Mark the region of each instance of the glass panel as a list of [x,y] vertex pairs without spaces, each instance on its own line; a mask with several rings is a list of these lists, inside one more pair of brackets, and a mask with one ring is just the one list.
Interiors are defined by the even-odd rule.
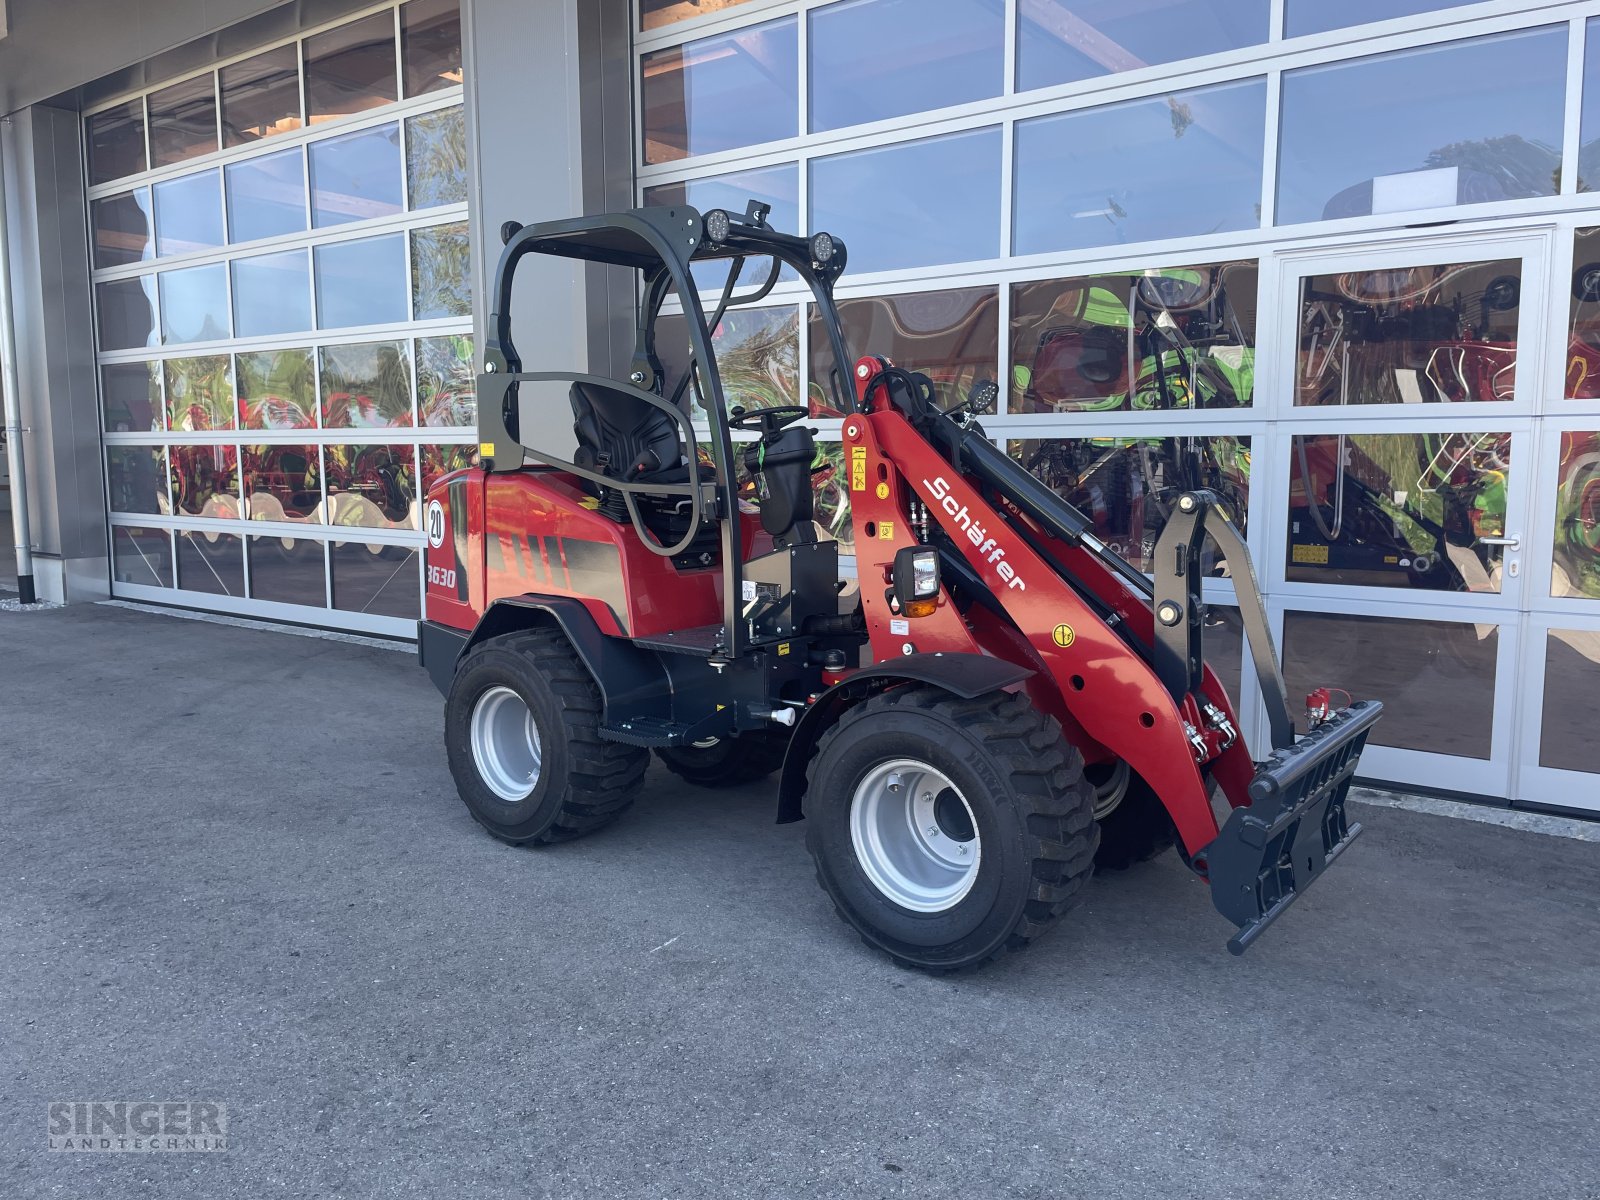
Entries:
[[844,449],[841,443],[818,441],[816,467],[824,468],[813,472],[812,485],[815,498],[814,519],[840,543],[840,554],[854,554],[854,530],[851,518]]
[[237,447],[209,445],[192,446],[176,445],[169,448],[172,502],[176,513],[188,516],[227,519],[238,519],[240,515],[238,458]]
[[1499,626],[1364,616],[1290,612],[1285,617],[1284,674],[1291,703],[1319,687],[1337,688],[1353,700],[1382,699],[1385,714],[1370,737],[1371,744],[1484,760],[1490,758]]
[[1556,520],[1551,595],[1558,598],[1580,597],[1600,600],[1600,433],[1586,431],[1560,433],[1560,459],[1557,476]]
[[467,224],[463,223],[413,230],[411,234],[411,262],[415,319],[419,320],[472,315],[471,269]]
[[1581,90],[1580,144],[1577,165],[1577,190],[1581,192],[1600,190],[1600,17],[1587,21],[1585,33],[1585,52]]
[[[1229,506],[1229,514],[1243,530],[1246,523],[1250,469],[1250,438],[1221,435],[1177,437],[1012,440],[1007,452],[1041,481],[1089,517],[1099,538],[1128,562],[1148,574],[1154,571],[1154,547],[1180,493],[1197,488],[1213,488]],[[1228,572],[1213,541],[1208,537],[1202,551],[1205,575],[1224,578]]]
[[154,257],[152,230],[150,189],[140,188],[132,192],[95,201],[91,204],[91,221],[94,232],[94,264],[96,268],[114,267],[148,260]]
[[1551,629],[1545,644],[1545,673],[1539,761],[1540,766],[1579,772],[1600,773],[1600,739],[1594,735],[1594,697],[1600,693],[1600,632]]
[[387,10],[304,40],[305,78],[309,121],[313,124],[368,110],[397,100],[394,13]]
[[155,185],[154,192],[157,255],[164,256],[195,252],[221,246],[224,242],[221,197],[218,171],[210,170]]
[[1458,6],[1467,0],[1342,0],[1334,5],[1325,0],[1286,0],[1285,36],[1294,37],[1362,24],[1436,11]]
[[475,365],[473,338],[465,333],[420,339],[416,340],[417,385],[421,425],[437,427],[471,427],[476,425]]
[[115,582],[167,588],[172,586],[172,551],[170,534],[166,530],[119,527],[112,527],[112,553],[113,575]]
[[[845,340],[852,353],[883,355],[907,370],[928,374],[935,386],[939,405],[948,408],[965,400],[977,380],[994,380],[998,374],[998,293],[993,287],[917,293],[842,301],[837,304]],[[815,417],[842,417],[841,391],[854,391],[848,380],[839,385],[829,377],[836,364],[813,306],[810,312],[809,400]]]
[[306,538],[285,538],[257,535],[249,539],[250,592],[252,599],[320,608],[326,608],[325,550],[322,542]]
[[308,347],[238,355],[236,359],[241,425],[244,429],[314,429],[317,419],[317,390],[314,354]]
[[[794,163],[737,172],[660,185],[646,189],[643,200],[646,205],[669,207],[686,204],[703,212],[722,207],[733,213],[743,214],[752,198],[771,205],[768,221],[775,230],[799,233],[799,169]],[[691,269],[698,287],[704,292],[714,291],[718,297],[727,279],[729,264],[714,262],[695,263]],[[763,281],[767,276],[759,264],[751,262],[742,270],[740,278],[744,284]],[[780,278],[790,280],[799,278],[791,268],[783,267]]]
[[143,99],[135,99],[87,118],[88,167],[89,183],[93,186],[147,170]]
[[407,173],[410,205],[414,210],[467,201],[467,154],[464,109],[458,105],[446,109],[417,116],[407,121]]
[[1561,26],[1388,54],[1352,62],[1287,72],[1283,79],[1277,222],[1284,224],[1557,194],[1564,114],[1566,27]]
[[291,150],[229,165],[225,170],[230,240],[236,243],[300,232],[306,229],[306,203],[303,159],[299,150]]
[[1570,329],[1564,395],[1575,399],[1600,399],[1600,229],[1585,229],[1575,233]]
[[359,445],[329,445],[325,447],[326,484],[331,524],[342,527],[370,529],[419,529],[414,446],[408,445]]
[[[318,449],[311,445],[248,445],[243,448],[243,484],[247,520],[285,523],[322,523],[324,511]],[[302,550],[311,544],[301,541]]]
[[171,431],[197,432],[232,429],[235,425],[235,404],[230,372],[230,360],[227,354],[167,360],[164,365],[168,426]]
[[[713,347],[729,410],[737,404],[749,409],[799,405],[798,310],[791,306],[778,308],[734,310],[727,313],[713,334]],[[656,352],[662,363],[668,396],[678,386],[688,368],[690,353],[686,321],[680,316],[663,316],[657,323]],[[705,419],[691,388],[687,393],[694,417]]]
[[746,0],[640,0],[641,29],[649,30],[691,18],[721,12],[746,2]]
[[321,347],[321,397],[324,428],[364,428],[407,427],[412,426],[411,371],[405,342],[379,342]]
[[1203,644],[1206,663],[1210,666],[1223,686],[1236,711],[1241,703],[1242,667],[1245,645],[1243,626],[1237,608],[1223,605],[1206,605],[1203,628]]
[[390,124],[310,144],[309,148],[314,226],[322,227],[392,215],[403,210],[398,124]]
[[178,587],[185,590],[243,598],[245,592],[243,573],[243,540],[239,535],[210,531],[178,531],[176,535]]
[[152,168],[176,164],[219,149],[214,75],[208,73],[152,93],[148,97],[150,154]]
[[167,489],[166,449],[160,446],[108,446],[106,451],[108,476],[108,504],[112,512],[156,515],[168,515],[170,511]]
[[1253,403],[1258,268],[1254,261],[1232,262],[1013,284],[1010,340],[1012,371],[1009,412],[1148,411],[1239,408]]
[[799,133],[797,50],[797,20],[791,17],[645,55],[641,60],[645,162],[657,163],[795,136]]
[[407,321],[405,238],[401,233],[381,237],[314,247],[316,289],[319,325],[323,329]]
[[1514,259],[1353,272],[1304,277],[1300,291],[1296,406],[1513,401],[1515,394],[1522,261]]
[[1263,43],[1267,40],[1270,0],[1156,0],[1136,5],[1119,0],[1018,0],[1017,87],[1022,90],[1078,81]]
[[476,466],[478,462],[477,446],[472,445],[426,445],[421,448],[422,486],[420,494],[425,496],[440,477],[454,471]]
[[249,145],[276,135],[302,128],[298,58],[297,48],[291,43],[219,70],[222,104],[222,135],[224,147]]
[[[813,160],[810,174],[811,228],[838,234],[847,243],[852,274],[996,258],[999,254],[1001,132],[998,128],[988,128]],[[885,203],[885,198],[903,194],[909,180],[925,184],[914,204]]]
[[110,351],[158,344],[155,335],[155,309],[156,279],[152,274],[141,277],[99,284],[95,288],[101,351]]
[[1018,122],[1015,149],[1014,253],[1028,254],[1251,229],[1259,227],[1266,92],[1263,80],[1251,80]]
[[462,43],[459,0],[413,0],[401,7],[402,45],[406,96],[416,96],[460,85],[463,81],[462,62]]
[[169,345],[229,338],[229,304],[226,266],[221,263],[162,273],[159,277],[163,343]]
[[1005,0],[848,0],[812,10],[809,15],[809,83],[810,129],[818,132],[997,96],[1002,92],[1005,20]]
[[1290,450],[1288,580],[1302,582],[1498,593],[1501,589],[1502,546],[1482,544],[1480,538],[1504,536],[1511,467],[1509,433],[1431,433],[1295,435]]
[[104,407],[104,429],[109,432],[132,432],[159,431],[162,427],[162,409],[160,372],[159,363],[110,364],[102,368],[102,399]]
[[281,253],[234,260],[232,267],[235,308],[235,336],[243,338],[288,333],[311,329],[309,258],[304,248]]
[[414,620],[419,618],[419,550],[412,547],[355,543],[333,542],[331,548],[334,609]]

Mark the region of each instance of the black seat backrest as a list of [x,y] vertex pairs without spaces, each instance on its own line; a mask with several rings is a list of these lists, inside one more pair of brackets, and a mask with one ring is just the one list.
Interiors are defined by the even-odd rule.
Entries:
[[684,453],[676,423],[667,413],[620,389],[576,380],[569,393],[575,420],[574,427],[578,445],[574,460],[578,465],[626,482],[675,482],[667,476],[681,475]]

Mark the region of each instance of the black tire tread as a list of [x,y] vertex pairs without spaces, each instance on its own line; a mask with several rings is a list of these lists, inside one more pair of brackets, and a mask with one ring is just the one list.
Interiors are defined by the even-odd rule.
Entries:
[[[1038,710],[1023,693],[994,692],[968,700],[933,686],[911,686],[889,689],[853,707],[820,738],[807,770],[808,786],[820,755],[851,721],[881,711],[910,707],[937,714],[978,737],[1010,775],[1013,789],[1028,807],[1024,823],[1033,843],[1030,848],[1032,887],[1022,915],[1006,939],[983,959],[948,967],[913,962],[888,952],[899,966],[949,975],[976,969],[1008,953],[1021,950],[1054,926],[1075,904],[1094,871],[1099,829],[1093,817],[1093,791],[1084,776],[1082,756],[1066,739],[1057,720]],[[862,940],[875,949],[884,949],[863,933]],[[840,917],[850,924],[850,918],[835,905]]]
[[690,784],[710,788],[729,788],[759,781],[782,767],[789,742],[788,730],[781,733],[762,731],[744,734],[732,740],[739,752],[733,758],[702,762],[693,752],[695,747],[684,747],[680,749],[659,749],[654,752],[666,768]]
[[[614,821],[632,804],[649,763],[648,751],[600,738],[599,731],[604,706],[597,685],[563,633],[535,628],[505,635],[483,642],[480,647],[519,653],[527,659],[530,668],[544,676],[561,712],[571,763],[568,790],[552,824],[529,841],[533,844],[549,844],[571,840],[592,832]],[[466,668],[473,651],[460,667]]]

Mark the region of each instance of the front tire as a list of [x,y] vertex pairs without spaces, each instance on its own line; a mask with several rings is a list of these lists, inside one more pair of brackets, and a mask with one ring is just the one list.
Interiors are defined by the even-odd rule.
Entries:
[[487,640],[471,649],[459,664],[445,706],[445,739],[450,768],[460,795],[474,819],[496,838],[511,843],[551,843],[587,834],[615,820],[632,802],[649,761],[648,751],[600,739],[599,730],[602,706],[597,686],[564,637],[548,631],[526,631]]
[[850,710],[821,740],[810,768],[807,798],[807,840],[820,882],[847,923],[901,965],[936,971],[968,969],[1031,943],[1062,918],[1092,874],[1098,831],[1092,815],[1093,792],[1084,781],[1081,757],[1054,720],[1034,709],[1026,696],[995,692],[969,701],[927,685],[892,689]]
[[707,739],[704,743],[655,750],[656,755],[668,769],[691,784],[711,788],[726,788],[754,782],[766,777],[782,766],[789,742],[787,729],[782,736],[767,732],[751,733],[736,737]]

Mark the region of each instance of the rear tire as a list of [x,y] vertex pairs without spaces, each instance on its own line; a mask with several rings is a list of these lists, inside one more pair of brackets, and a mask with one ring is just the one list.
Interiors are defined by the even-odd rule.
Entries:
[[1092,814],[1093,791],[1084,781],[1081,757],[1051,718],[1033,708],[1026,696],[995,692],[967,701],[934,687],[910,686],[890,690],[850,710],[821,740],[809,771],[806,836],[820,882],[847,923],[901,965],[942,972],[971,968],[1030,943],[1058,922],[1091,876],[1098,833]]
[[602,740],[598,734],[603,704],[596,684],[563,636],[549,631],[526,631],[490,639],[469,650],[458,666],[445,706],[445,738],[450,768],[460,795],[474,819],[496,838],[511,843],[549,843],[581,836],[610,823],[631,804],[650,759],[646,750]]
[[[1097,821],[1100,831],[1100,841],[1095,857],[1096,869],[1121,871],[1154,858],[1172,848],[1177,842],[1177,830],[1164,805],[1146,782],[1136,773],[1128,772],[1120,799],[1100,811]],[[1091,767],[1091,780],[1095,779],[1096,771]]]
[[691,784],[711,788],[726,788],[754,782],[766,777],[782,766],[789,742],[786,730],[783,736],[764,731],[735,737],[710,739],[704,744],[658,749],[654,752],[667,768]]

